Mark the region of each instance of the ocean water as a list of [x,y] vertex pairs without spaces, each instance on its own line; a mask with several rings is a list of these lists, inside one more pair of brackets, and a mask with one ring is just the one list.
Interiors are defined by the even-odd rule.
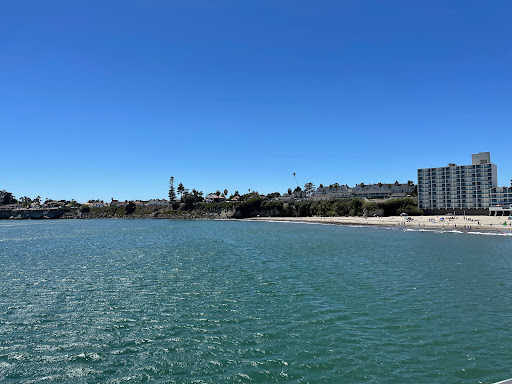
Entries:
[[391,229],[279,223],[224,221],[109,220],[57,221],[0,221],[0,383],[288,383],[490,383],[512,377],[512,238],[446,233],[408,232]]

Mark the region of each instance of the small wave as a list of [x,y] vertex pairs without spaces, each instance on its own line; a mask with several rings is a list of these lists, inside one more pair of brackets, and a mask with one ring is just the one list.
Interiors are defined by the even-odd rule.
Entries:
[[94,370],[90,368],[82,367],[75,367],[70,369],[66,372],[66,376],[69,378],[73,379],[84,378],[93,374],[96,374],[100,372]]
[[25,354],[14,352],[16,353],[11,353],[7,355],[7,356],[9,360],[24,361],[29,359],[29,356]]
[[95,353],[84,353],[84,352],[77,355],[72,356],[68,359],[71,361],[76,361],[93,362],[102,360],[101,356],[99,354]]
[[499,232],[479,232],[472,231],[466,233],[476,235],[491,236],[512,236],[512,233]]

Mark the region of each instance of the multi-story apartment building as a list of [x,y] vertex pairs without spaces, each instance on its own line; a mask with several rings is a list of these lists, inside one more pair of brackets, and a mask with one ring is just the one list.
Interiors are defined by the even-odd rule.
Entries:
[[512,205],[512,186],[510,187],[500,187],[492,188],[491,191],[491,205],[494,206],[500,205],[503,206],[505,205],[508,206]]
[[446,167],[418,169],[418,207],[423,210],[458,210],[487,209],[491,206],[491,189],[497,187],[497,169],[496,165],[491,163],[489,151],[477,154],[472,154],[472,165],[457,166],[456,164],[450,164]]
[[504,215],[505,213],[512,214],[512,185],[509,187],[497,187],[491,189],[491,204],[489,210],[491,214],[497,215],[499,214]]

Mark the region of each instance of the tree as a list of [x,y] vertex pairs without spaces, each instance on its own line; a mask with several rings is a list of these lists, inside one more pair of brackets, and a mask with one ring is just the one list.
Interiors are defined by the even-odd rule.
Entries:
[[126,205],[125,210],[126,214],[131,214],[136,211],[136,206],[134,202],[132,201],[131,201]]
[[[238,189],[236,192],[235,190],[234,196],[240,196]],[[512,180],[511,181],[512,183]]]
[[0,192],[0,205],[15,204],[17,201],[13,195],[5,190],[1,191]]
[[221,193],[218,189],[215,193],[216,196],[220,196],[221,194]]
[[224,196],[227,196],[228,194],[228,190],[226,189],[225,188],[223,192]]
[[194,189],[189,194],[187,190],[183,193],[182,201],[185,210],[193,210],[196,203],[202,202],[204,200],[202,191],[198,191]]
[[179,183],[177,190],[177,191],[180,195],[180,199],[181,199],[185,190],[185,189],[182,183]]
[[203,196],[203,192],[201,191],[197,191],[196,189],[192,189],[192,192],[191,192],[193,196],[197,197],[201,197]]
[[315,189],[315,185],[313,183],[309,182],[304,185],[304,191],[306,195],[307,199],[308,198],[311,196]]
[[171,203],[176,200],[176,194],[174,186],[174,177],[172,177],[170,178],[169,187],[169,200]]
[[21,202],[23,208],[29,208],[33,200],[26,196],[24,196],[20,198],[20,202]]
[[80,212],[83,213],[89,213],[90,211],[90,206],[86,205],[82,205],[80,209]]
[[289,196],[290,195],[292,194],[292,189],[290,188],[289,187],[287,192]]

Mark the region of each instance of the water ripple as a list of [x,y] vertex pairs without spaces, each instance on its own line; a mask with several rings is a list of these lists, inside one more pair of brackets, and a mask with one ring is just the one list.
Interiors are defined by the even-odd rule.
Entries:
[[435,233],[277,223],[229,222],[195,222],[132,220],[19,222],[0,226],[0,381],[7,383],[133,383],[148,382],[177,383],[313,382],[336,383],[417,383],[494,382],[511,376],[508,363],[512,360],[512,343],[509,337],[512,314],[510,237],[450,236]]

